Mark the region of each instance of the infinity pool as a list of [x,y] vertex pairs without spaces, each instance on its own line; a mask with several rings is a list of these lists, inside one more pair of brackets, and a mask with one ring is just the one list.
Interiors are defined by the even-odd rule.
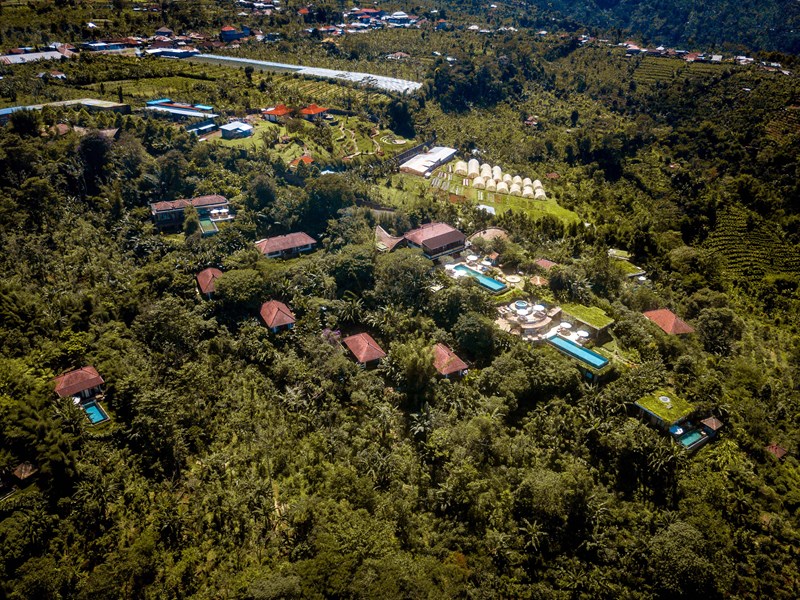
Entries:
[[678,438],[679,443],[688,449],[690,447],[703,438],[703,435],[697,430],[695,430],[684,434]]
[[109,419],[108,415],[107,415],[96,401],[92,401],[83,405],[83,408],[87,416],[92,424],[96,424]]
[[583,347],[576,343],[557,335],[547,340],[549,343],[566,354],[596,369],[604,368],[610,362],[604,357],[597,353]]
[[463,265],[460,264],[455,266],[454,270],[457,271],[463,272],[477,280],[479,284],[488,289],[493,293],[498,293],[506,289],[507,286],[503,283],[497,280],[482,274],[481,273]]

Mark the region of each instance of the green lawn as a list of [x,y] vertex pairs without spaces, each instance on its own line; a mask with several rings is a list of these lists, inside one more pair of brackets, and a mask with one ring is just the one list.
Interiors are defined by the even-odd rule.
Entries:
[[[656,415],[666,423],[671,424],[679,420],[688,416],[693,410],[693,406],[687,401],[677,396],[670,390],[660,389],[642,398],[636,402],[637,405]],[[658,398],[662,396],[668,397],[670,402],[663,402]]]
[[617,265],[627,276],[634,276],[644,272],[644,270],[637,266],[631,263],[626,260],[615,260],[613,264]]
[[567,303],[561,305],[562,311],[566,314],[574,317],[594,328],[600,330],[614,323],[614,319],[610,318],[603,310],[597,307],[591,307],[580,304]]

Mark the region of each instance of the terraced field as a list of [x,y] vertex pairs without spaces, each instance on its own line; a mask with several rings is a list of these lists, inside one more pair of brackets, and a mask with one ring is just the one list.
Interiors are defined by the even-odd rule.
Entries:
[[796,136],[800,134],[800,106],[789,106],[776,113],[775,118],[766,125],[765,129],[766,133],[770,138],[779,143],[783,142],[787,136]]
[[638,86],[653,87],[660,83],[668,83],[678,79],[699,78],[718,75],[731,66],[708,63],[687,63],[681,60],[655,57],[644,57],[637,66],[633,76]]
[[705,242],[704,247],[720,259],[728,276],[732,278],[758,279],[769,273],[800,273],[800,248],[794,247],[783,241],[768,223],[756,215],[738,206],[729,206],[717,215],[717,225],[714,231]]

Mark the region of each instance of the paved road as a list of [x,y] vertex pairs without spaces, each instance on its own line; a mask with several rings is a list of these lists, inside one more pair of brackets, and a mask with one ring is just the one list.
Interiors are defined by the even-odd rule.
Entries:
[[411,93],[419,89],[422,84],[417,82],[378,75],[305,66],[250,59],[209,54],[196,56],[193,60],[206,60],[223,64],[252,66],[255,68],[286,72],[287,71],[300,74],[330,79],[343,80],[359,83],[368,83],[377,88],[388,91],[397,92],[404,94]]

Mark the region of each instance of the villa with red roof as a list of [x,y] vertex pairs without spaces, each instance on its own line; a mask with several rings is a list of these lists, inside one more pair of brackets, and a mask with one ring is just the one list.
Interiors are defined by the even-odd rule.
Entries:
[[216,280],[224,274],[217,268],[208,268],[199,272],[196,276],[197,285],[201,295],[205,296],[209,299],[211,299],[216,290],[215,289]]
[[321,107],[315,104],[311,104],[299,110],[299,114],[303,118],[310,121],[317,119],[322,118],[328,110],[327,108]]
[[441,343],[437,343],[433,348],[434,358],[434,365],[439,374],[446,378],[463,376],[468,371],[468,365],[460,358],[447,346]]
[[271,300],[261,305],[260,315],[266,326],[274,333],[284,330],[292,329],[296,321],[294,314],[288,306],[280,301]]
[[303,155],[297,158],[296,158],[289,163],[290,169],[295,169],[302,163],[307,166],[314,163],[313,157],[307,155]]
[[375,364],[387,355],[368,333],[361,333],[344,338],[342,341],[354,356],[358,364],[365,367],[377,365]]
[[695,330],[671,311],[667,309],[659,309],[642,313],[645,317],[654,323],[666,333],[670,335],[682,335],[694,333]]
[[300,253],[312,251],[317,243],[315,239],[303,232],[295,232],[289,234],[267,238],[257,241],[255,244],[259,251],[268,258],[287,258],[299,255]]
[[430,259],[458,252],[465,248],[466,236],[456,229],[445,223],[432,222],[421,226],[408,232],[403,236],[410,247],[421,248],[425,256]]
[[534,261],[534,265],[535,264],[544,270],[548,271],[559,264],[558,263],[551,261],[547,259],[542,258]]
[[78,397],[82,399],[88,399],[93,397],[100,393],[104,380],[93,366],[86,366],[75,370],[64,373],[55,378],[55,391],[59,398],[74,397]]
[[262,110],[262,113],[268,121],[278,123],[284,121],[287,116],[291,115],[292,110],[284,104],[277,104],[279,105]]

